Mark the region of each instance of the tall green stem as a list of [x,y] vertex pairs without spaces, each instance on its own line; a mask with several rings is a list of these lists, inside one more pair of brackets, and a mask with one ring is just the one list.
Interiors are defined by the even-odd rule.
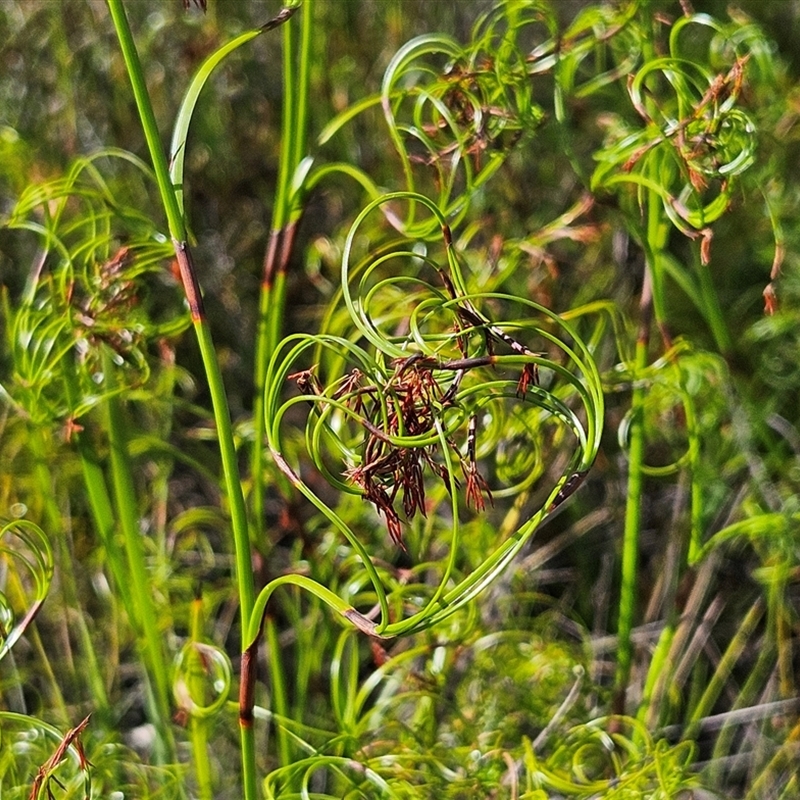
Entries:
[[185,225],[169,175],[168,164],[158,129],[152,104],[138,53],[123,5],[122,0],[107,0],[111,16],[120,45],[128,76],[131,82],[135,101],[154,170],[163,206],[167,217],[169,229],[173,239],[180,241],[185,240]]
[[[288,705],[284,671],[282,667],[282,651],[279,643],[278,634],[274,620],[268,616],[265,620],[265,633],[266,641],[270,654],[270,669],[272,681],[272,703],[274,713],[284,718],[288,717]],[[289,736],[285,728],[279,726],[277,730],[278,748],[281,765],[288,765],[291,761],[291,745]]]
[[236,551],[237,577],[242,615],[247,620],[252,610],[255,596],[244,503],[226,394],[213,342],[203,308],[190,251],[185,240],[185,225],[179,210],[174,188],[170,181],[166,155],[161,143],[150,98],[144,80],[143,71],[121,0],[108,0],[130,78],[173,241],[208,383],[218,435],[224,477],[231,514]]
[[732,349],[732,341],[730,332],[719,304],[719,298],[713,284],[708,264],[703,263],[701,258],[697,268],[698,280],[702,305],[716,345],[720,352],[724,354],[730,353]]
[[[138,522],[139,517],[122,412],[119,399],[112,394],[106,402],[107,426],[109,441],[112,485],[118,520],[122,532],[127,559],[128,577],[132,587],[139,616],[132,621],[140,629],[136,632],[143,638],[143,660],[148,667],[154,683],[154,705],[152,710],[158,716],[154,720],[164,746],[161,758],[174,756],[174,744],[169,726],[170,715],[168,674],[156,610],[152,597],[141,534]],[[104,355],[104,371],[109,389],[114,390],[114,365],[107,351]]]
[[[246,513],[226,394],[213,342],[203,309],[202,298],[185,232],[185,225],[170,177],[166,155],[162,145],[141,63],[121,0],[107,0],[129,76],[173,242],[208,384],[218,436],[225,487],[230,510],[235,551],[236,571],[243,631],[251,614],[255,599],[253,572]],[[255,752],[252,726],[241,725],[245,798],[256,798]]]
[[615,680],[616,692],[615,713],[624,713],[625,694],[632,663],[632,641],[631,637],[636,603],[636,585],[643,484],[644,428],[643,423],[644,387],[640,385],[636,377],[642,373],[647,364],[648,340],[640,335],[636,348],[634,368],[634,385],[632,401],[632,418],[630,427],[628,465],[629,469],[622,554],[622,573],[619,606],[618,633],[618,654]]
[[625,697],[632,664],[633,649],[631,637],[636,609],[636,589],[643,489],[643,471],[645,440],[644,413],[646,390],[642,377],[647,366],[651,324],[654,313],[664,332],[663,317],[659,314],[661,293],[661,275],[658,262],[658,254],[663,243],[664,234],[660,211],[659,198],[651,190],[648,197],[648,221],[644,245],[646,255],[645,274],[640,305],[640,320],[632,374],[633,386],[631,404],[631,422],[629,432],[628,477],[623,543],[618,625],[618,649],[615,679],[615,713],[625,713]]
[[[200,800],[213,800],[213,783],[209,760],[208,743],[209,723],[207,719],[202,717],[193,715],[190,721],[190,735]],[[205,671],[199,654],[193,650],[189,662],[189,675],[188,679],[191,683],[190,691],[196,691],[198,697],[202,697],[203,685],[206,679]],[[190,641],[198,643],[202,641],[204,621],[202,596],[198,595],[193,599],[191,610]]]
[[[61,515],[54,497],[51,472],[48,468],[48,453],[52,451],[42,429],[35,428],[30,439],[31,448],[35,456],[35,467],[36,483],[43,502],[43,516],[52,535],[63,538]],[[66,702],[46,650],[43,645],[35,622],[28,633],[40,657],[40,663],[47,678],[47,690],[50,694],[50,700],[55,707],[61,720],[67,722],[70,718]],[[63,556],[63,547],[59,547],[59,556]]]
[[253,524],[258,547],[265,548],[264,534],[265,450],[264,389],[268,363],[282,332],[285,308],[286,272],[295,237],[299,214],[295,207],[291,181],[307,149],[309,85],[312,50],[313,0],[306,0],[300,14],[301,29],[299,51],[294,23],[283,26],[283,114],[279,171],[273,210],[269,245],[265,254],[259,305],[254,376],[254,440],[251,460]]

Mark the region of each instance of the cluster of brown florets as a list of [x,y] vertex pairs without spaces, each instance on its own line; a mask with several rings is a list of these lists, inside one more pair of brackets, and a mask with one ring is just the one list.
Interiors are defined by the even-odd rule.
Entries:
[[[362,372],[356,369],[340,380],[332,395],[358,415],[359,422],[364,431],[360,463],[344,471],[344,475],[362,490],[364,499],[369,500],[384,517],[391,539],[402,546],[402,518],[395,505],[402,494],[402,512],[408,523],[419,513],[426,517],[425,468],[441,480],[447,488],[460,487],[461,482],[451,474],[446,462],[436,459],[436,445],[405,445],[396,443],[397,437],[423,437],[436,433],[436,422],[442,410],[454,404],[452,388],[453,366],[419,355],[393,361],[394,371],[381,386],[367,382]],[[478,470],[475,454],[476,423],[471,419],[468,433],[466,458],[453,438],[444,438],[453,460],[459,464],[466,479],[466,502],[478,510],[485,509],[484,495],[491,501],[489,486]],[[292,376],[303,393],[322,394],[322,387],[311,369]],[[437,370],[449,377],[449,386],[435,374]]]

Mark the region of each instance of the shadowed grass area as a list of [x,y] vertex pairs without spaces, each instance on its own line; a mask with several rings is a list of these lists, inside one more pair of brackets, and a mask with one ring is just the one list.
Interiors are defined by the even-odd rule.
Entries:
[[623,798],[791,798],[797,794],[798,483],[796,150],[798,105],[787,41],[795,13],[768,7],[743,11],[714,2],[300,2],[264,9],[261,3],[108,2],[100,3],[7,2],[0,10],[2,356],[0,368],[0,793],[10,797]]

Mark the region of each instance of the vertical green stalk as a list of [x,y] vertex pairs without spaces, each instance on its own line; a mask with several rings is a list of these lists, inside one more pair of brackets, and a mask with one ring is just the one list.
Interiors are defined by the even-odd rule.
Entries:
[[660,635],[651,660],[644,686],[642,700],[637,715],[637,720],[643,724],[649,730],[654,730],[663,722],[661,715],[665,708],[653,702],[659,679],[665,669],[671,669],[669,655],[675,635],[676,628],[674,619],[670,618]]
[[[647,364],[648,337],[644,321],[636,347],[633,376],[632,417],[629,437],[628,480],[622,555],[622,570],[618,624],[618,651],[615,681],[616,692],[615,713],[624,714],[626,689],[632,664],[632,641],[631,636],[636,606],[636,585],[643,485],[644,427],[644,402],[645,390],[638,380]],[[649,330],[649,319],[646,324]]]
[[[54,496],[51,472],[48,468],[48,454],[52,449],[42,428],[34,427],[31,432],[30,443],[35,460],[34,472],[43,507],[42,511],[46,526],[58,543],[57,561],[61,562],[64,558],[63,535],[63,526],[60,512]],[[50,698],[62,722],[67,723],[70,717],[60,684],[56,677],[46,650],[42,645],[35,620],[28,633],[39,653],[40,659],[49,683],[47,689],[51,694]],[[69,570],[64,564],[64,572],[69,574]]]
[[217,428],[223,469],[233,528],[241,609],[244,619],[249,618],[255,597],[244,504],[226,395],[212,339],[203,308],[190,251],[185,240],[185,226],[170,179],[165,152],[162,147],[151,103],[144,80],[143,72],[121,0],[108,0],[109,5],[131,82],[172,237],[207,379]]
[[[85,616],[80,613],[70,617],[64,614],[64,627],[68,628],[74,625],[79,645],[79,655],[74,677],[78,683],[84,679],[90,692],[95,713],[106,720],[110,720],[110,706],[99,662]],[[79,591],[74,577],[81,572],[75,561],[71,545],[71,531],[66,527],[57,544],[61,563],[60,580],[64,605],[69,608],[80,608]]]
[[185,226],[170,178],[167,161],[160,137],[143,70],[123,5],[122,0],[107,0],[114,27],[119,41],[128,76],[131,82],[135,101],[153,166],[163,206],[167,217],[169,230],[174,240],[181,241],[185,240]]
[[733,347],[730,332],[719,304],[719,298],[713,284],[709,267],[701,258],[697,266],[697,271],[701,302],[717,348],[723,354],[729,354]]
[[[190,736],[195,767],[195,772],[200,800],[213,800],[213,789],[208,750],[208,719],[192,713],[190,721]],[[202,596],[199,592],[192,602],[191,611],[190,636],[190,642],[201,642],[203,638],[204,617]],[[203,686],[206,679],[205,671],[201,663],[199,654],[193,651],[193,658],[189,666],[190,671],[189,680],[193,683],[190,691],[199,697],[203,696]]]
[[[130,80],[172,238],[208,384],[218,436],[226,493],[230,509],[235,552],[236,571],[243,635],[251,615],[255,599],[253,572],[245,506],[224,385],[207,321],[189,247],[186,241],[185,223],[180,211],[174,188],[170,180],[167,159],[161,141],[139,56],[121,0],[107,0]],[[242,747],[244,795],[249,800],[256,797],[255,746],[252,725],[242,721],[240,725]]]
[[[275,624],[271,617],[266,617],[265,622],[265,635],[267,647],[270,655],[269,659],[272,684],[272,704],[274,713],[284,718],[288,718],[288,705],[284,671],[282,667],[282,653]],[[276,731],[280,761],[282,767],[291,763],[291,746],[288,734],[285,728],[278,724]]]
[[265,447],[264,392],[267,367],[281,334],[285,313],[286,273],[294,242],[300,212],[295,206],[291,182],[307,148],[309,88],[312,48],[313,0],[306,0],[300,14],[301,27],[299,52],[296,47],[297,34],[293,22],[283,25],[283,110],[279,170],[274,203],[269,244],[265,254],[259,303],[254,372],[254,440],[251,458],[253,529],[257,545],[263,549],[267,546],[264,537]]
[[[116,591],[120,592],[123,608],[132,622],[136,619],[136,608],[131,595],[127,572],[124,565],[124,557],[115,535],[115,524],[113,510],[106,483],[105,475],[100,465],[89,452],[85,444],[79,443],[78,450],[84,484],[95,529],[101,540],[111,571]],[[99,696],[95,687],[93,693],[95,697]],[[103,691],[105,697],[104,684],[100,681]]]
[[[124,556],[116,537],[116,522],[104,472],[96,456],[81,431],[74,431],[72,438],[80,462],[86,496],[95,530],[102,543],[115,586],[121,597],[123,606],[131,622],[135,625],[138,618],[138,609],[132,599]],[[77,406],[77,391],[75,374],[67,367],[63,372],[64,389],[70,411]],[[93,688],[93,697],[105,697],[105,686],[100,680],[100,687]],[[102,694],[98,694],[98,688],[102,688]],[[108,707],[106,699],[103,707]],[[98,679],[92,678],[93,683]]]
[[[162,761],[168,758],[174,761],[174,745],[170,729],[169,678],[156,609],[153,601],[140,529],[135,487],[131,470],[131,460],[125,432],[126,427],[119,399],[111,394],[105,404],[107,419],[106,424],[109,442],[112,485],[118,521],[122,533],[127,561],[127,578],[130,582],[138,614],[132,621],[136,625],[138,637],[142,640],[143,659],[153,680],[155,723],[163,749],[158,755]],[[114,365],[109,353],[104,352],[103,369],[109,392],[114,390]]]
[[643,472],[645,437],[644,409],[646,388],[642,380],[648,361],[651,322],[655,309],[657,323],[662,321],[659,315],[661,281],[657,256],[663,235],[660,213],[659,197],[652,190],[648,194],[648,220],[645,245],[645,276],[640,304],[640,320],[632,372],[633,386],[631,404],[631,423],[629,432],[628,479],[624,528],[618,626],[618,653],[615,677],[615,712],[622,715],[625,711],[625,698],[632,662],[633,649],[631,636],[636,610],[636,590],[643,490]]

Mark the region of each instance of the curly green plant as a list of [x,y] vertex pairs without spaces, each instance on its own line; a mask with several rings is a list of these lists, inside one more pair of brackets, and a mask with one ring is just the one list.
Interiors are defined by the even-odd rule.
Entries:
[[[629,470],[619,611],[619,646],[617,677],[617,711],[622,713],[632,660],[631,633],[634,616],[636,575],[641,521],[646,437],[645,416],[647,388],[643,380],[648,370],[651,324],[655,321],[670,359],[678,362],[667,314],[667,281],[669,277],[693,300],[710,327],[717,347],[724,353],[731,350],[731,339],[709,271],[714,223],[728,211],[743,175],[754,162],[755,128],[740,99],[750,48],[759,49],[758,37],[735,22],[726,27],[706,15],[686,13],[669,27],[668,56],[659,55],[653,30],[643,32],[642,61],[626,87],[632,106],[643,124],[634,128],[615,116],[608,121],[608,139],[594,157],[598,163],[590,180],[593,191],[618,191],[624,206],[626,223],[645,253],[645,279],[641,294],[639,327],[632,369],[633,383],[628,441]],[[685,414],[693,481],[692,531],[688,561],[695,561],[700,550],[702,501],[697,471],[699,446],[695,425],[696,412],[690,395],[678,386]],[[685,269],[668,251],[669,234],[673,227],[697,244],[692,251],[693,269]],[[690,45],[697,50],[697,39],[704,34],[702,57],[684,53]],[[677,382],[681,382],[680,367],[676,365]]]
[[[369,592],[352,576],[359,598],[339,597],[306,576],[288,574],[274,580],[261,591],[249,621],[243,673],[242,714],[252,716],[255,654],[269,597],[278,586],[294,583],[313,592],[360,629],[379,637],[406,635],[441,622],[486,587],[533,535],[538,525],[579,487],[599,448],[603,400],[597,369],[587,347],[566,321],[537,303],[497,292],[471,292],[465,282],[449,228],[435,204],[424,196],[394,193],[368,204],[352,226],[343,257],[342,299],[351,327],[339,333],[297,334],[286,338],[271,360],[265,408],[268,439],[273,458],[292,485],[315,506],[352,549],[369,582]],[[362,497],[373,505],[395,544],[404,548],[403,521],[429,517],[436,530],[435,541],[423,536],[419,553],[419,579],[399,584],[397,574],[376,563],[369,550],[375,538],[354,530],[312,487],[284,438],[285,418],[298,406],[308,407],[304,449],[313,467],[340,493]],[[440,222],[444,255],[440,263],[422,242],[394,246],[349,265],[361,223],[383,204],[403,201],[426,207]],[[495,543],[472,564],[464,562],[464,514],[486,512],[495,498],[508,502]],[[541,486],[554,450],[563,451],[552,486]],[[300,391],[285,400],[286,381],[294,381]],[[489,316],[489,309],[505,309],[508,316]]]
[[0,592],[0,660],[8,653],[35,617],[49,591],[54,568],[52,547],[41,528],[26,520],[20,519],[6,523],[0,530],[0,561],[3,566],[3,588]]
[[[405,216],[383,208],[383,212],[395,228],[412,237],[423,237],[435,231],[438,223],[412,197],[422,193],[434,202],[452,227],[464,220],[477,193],[498,171],[517,147],[534,136],[546,113],[533,96],[529,60],[524,41],[532,29],[542,28],[548,36],[554,36],[558,25],[550,9],[538,3],[510,2],[499,3],[479,18],[466,45],[444,34],[424,34],[409,41],[397,51],[384,72],[380,93],[357,102],[333,119],[318,136],[322,146],[371,109],[379,106],[403,180],[401,188],[409,193]],[[373,200],[380,194],[374,180],[358,168],[337,162],[310,169],[306,186],[309,190],[330,174],[340,172],[358,181]]]
[[[51,468],[51,453],[59,450],[65,459],[76,453],[97,533],[106,546],[107,555],[126,613],[142,636],[143,659],[154,684],[152,708],[163,742],[169,742],[168,678],[161,651],[157,614],[146,584],[145,556],[140,541],[138,511],[119,396],[144,389],[153,379],[153,342],[163,345],[186,327],[185,316],[167,301],[153,301],[170,249],[152,221],[122,200],[110,175],[120,168],[133,188],[139,179],[152,180],[152,172],[133,155],[112,149],[77,159],[64,177],[31,186],[23,193],[5,224],[8,229],[33,232],[41,237],[41,248],[22,295],[14,308],[5,297],[8,344],[13,366],[2,393],[5,401],[29,430],[29,445],[36,458],[36,489],[19,493],[34,516],[40,512],[58,553],[60,565],[66,567],[63,540],[67,525],[52,491],[67,492],[70,481]],[[90,442],[98,428],[108,435],[112,456],[108,475],[102,467],[103,457]],[[88,629],[81,624],[82,650],[93,667],[98,663]],[[100,707],[109,712],[105,689],[92,668],[93,689]],[[73,596],[77,591],[67,569],[61,581]],[[122,546],[117,538],[118,525],[124,532]],[[98,410],[107,418],[97,427]],[[136,588],[137,601],[129,587],[131,580]]]
[[[112,789],[140,795],[97,732],[117,742],[154,723],[156,738],[141,747],[159,763],[158,791],[215,796],[240,747],[245,797],[441,796],[675,796],[692,788],[690,739],[716,729],[716,772],[755,735],[768,767],[752,792],[781,781],[796,729],[772,721],[794,709],[796,538],[796,404],[776,373],[772,396],[744,371],[725,298],[739,288],[712,285],[710,257],[727,253],[726,214],[740,212],[761,141],[756,79],[769,64],[768,45],[738,11],[729,24],[653,1],[589,5],[562,27],[554,2],[505,0],[483,14],[464,42],[440,33],[418,36],[392,53],[401,26],[387,25],[388,43],[370,63],[371,96],[331,98],[338,114],[310,148],[308,134],[325,102],[311,102],[349,63],[333,63],[339,33],[325,24],[361,11],[357,4],[292,3],[261,27],[219,4],[154,37],[170,14],[108,0],[155,172],[121,151],[78,159],[63,179],[35,181],[13,209],[5,227],[40,237],[25,289],[4,295],[3,455],[7,457],[0,494],[11,515],[40,522],[52,554],[20,561],[38,538],[4,550],[0,624],[5,650],[3,688],[15,710],[39,706],[78,742],[75,724],[92,709],[85,752]],[[189,133],[200,96],[231,53],[282,25],[283,107],[280,135],[259,115],[223,142],[211,136],[193,151]],[[211,195],[220,208],[234,195],[248,197],[249,214],[196,230],[201,244],[247,225],[249,241],[268,234],[259,291],[248,291],[248,253],[239,242],[220,265],[207,250],[205,298],[194,267],[191,211]],[[272,56],[265,69],[231,69],[219,83],[233,110],[272,107]],[[155,124],[163,89],[196,58],[201,63],[180,106],[168,151]],[[262,197],[269,164],[241,182],[218,169],[247,140],[245,165],[277,152],[275,202]],[[38,794],[83,788],[66,758],[41,775]],[[605,711],[614,657],[617,710],[637,701],[637,718],[575,724]],[[193,326],[209,395],[174,363],[192,359],[192,344],[175,338]],[[541,634],[531,610],[547,593],[565,627]],[[238,308],[257,330],[226,330],[218,308]],[[768,333],[778,351],[795,317],[776,314]],[[54,752],[44,746],[19,762],[32,778]],[[677,334],[693,318],[718,355]],[[159,188],[167,226],[135,210],[153,208],[153,185]],[[53,629],[63,645],[64,667],[41,644]],[[622,581],[613,580],[624,507]],[[299,267],[307,236],[316,237],[306,277]],[[26,779],[5,753],[6,786]],[[567,629],[582,646],[579,660],[560,635]],[[399,21],[403,5],[387,4],[386,18]],[[508,608],[526,608],[508,625]],[[56,563],[57,581],[41,578]]]
[[664,741],[654,741],[644,727],[627,718],[602,718],[573,728],[561,743],[547,759],[539,759],[529,745],[524,756],[526,791],[522,796],[538,799],[548,797],[548,791],[575,798],[639,798],[651,800],[671,800],[699,786],[699,782],[690,769],[694,756],[694,745],[687,742],[672,746]]

